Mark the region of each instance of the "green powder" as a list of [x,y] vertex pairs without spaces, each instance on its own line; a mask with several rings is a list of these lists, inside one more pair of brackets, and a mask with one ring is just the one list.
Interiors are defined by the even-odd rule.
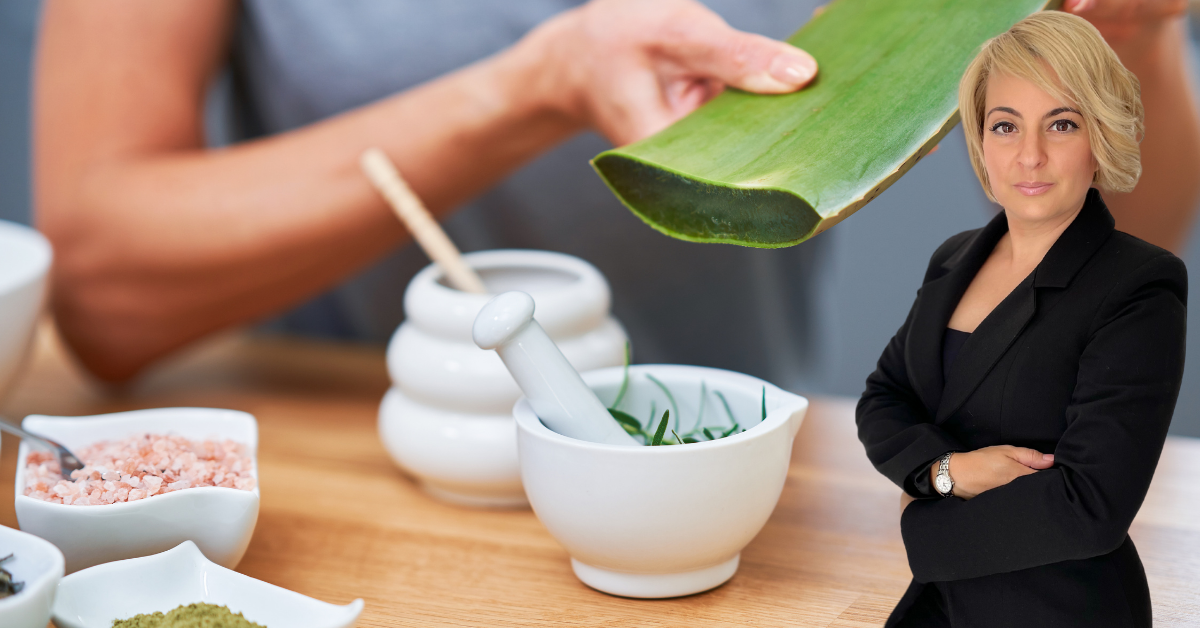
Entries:
[[243,618],[241,613],[233,613],[226,607],[203,603],[195,603],[174,609],[165,614],[158,612],[150,614],[143,614],[124,620],[114,620],[111,628],[267,628]]

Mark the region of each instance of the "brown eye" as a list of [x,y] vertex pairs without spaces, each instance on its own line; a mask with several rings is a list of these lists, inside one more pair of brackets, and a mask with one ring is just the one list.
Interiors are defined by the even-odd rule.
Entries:
[[1072,121],[1063,119],[1055,121],[1052,125],[1052,130],[1062,133],[1069,132],[1079,127]]
[[991,127],[991,132],[1001,135],[1011,134],[1016,131],[1015,125],[1008,122],[998,122]]

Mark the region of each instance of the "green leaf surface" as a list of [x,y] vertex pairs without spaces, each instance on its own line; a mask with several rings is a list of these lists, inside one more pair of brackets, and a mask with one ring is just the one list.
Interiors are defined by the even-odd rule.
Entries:
[[633,436],[643,435],[641,423],[634,417],[622,411],[610,407],[608,410],[610,414],[621,426],[628,433]]
[[793,246],[836,224],[880,194],[925,155],[958,123],[957,83],[982,43],[1027,16],[1058,2],[1054,0],[835,0],[787,41],[811,53],[820,65],[818,77],[805,89],[786,95],[758,95],[730,89],[662,132],[639,142],[599,154],[591,164],[625,205],[651,226],[670,236],[697,242],[719,242],[766,248]]
[[651,443],[652,446],[657,446],[661,445],[667,428],[670,410],[664,411],[664,413],[652,440]]

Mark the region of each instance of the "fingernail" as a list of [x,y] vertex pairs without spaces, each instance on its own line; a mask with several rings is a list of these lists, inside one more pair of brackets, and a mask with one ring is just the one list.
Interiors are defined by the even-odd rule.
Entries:
[[793,88],[810,81],[817,71],[816,61],[807,55],[789,54],[781,54],[776,57],[769,66],[768,72],[771,77]]
[[1043,454],[1043,460],[1048,461],[1053,461],[1054,459],[1054,455],[1052,454]]

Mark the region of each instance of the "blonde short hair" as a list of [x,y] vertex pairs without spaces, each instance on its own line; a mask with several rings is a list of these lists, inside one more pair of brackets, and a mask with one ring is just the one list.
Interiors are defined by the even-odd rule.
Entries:
[[1138,78],[1125,68],[1094,26],[1080,17],[1058,11],[1043,11],[1026,18],[1007,31],[987,41],[964,73],[959,88],[959,109],[971,163],[988,197],[995,203],[983,158],[983,131],[986,90],[989,76],[1005,74],[1029,80],[1054,97],[1074,104],[1079,108],[1089,133],[1091,151],[1099,166],[1093,184],[1103,190],[1127,192],[1133,189],[1141,174],[1139,143],[1143,135],[1143,109]]

